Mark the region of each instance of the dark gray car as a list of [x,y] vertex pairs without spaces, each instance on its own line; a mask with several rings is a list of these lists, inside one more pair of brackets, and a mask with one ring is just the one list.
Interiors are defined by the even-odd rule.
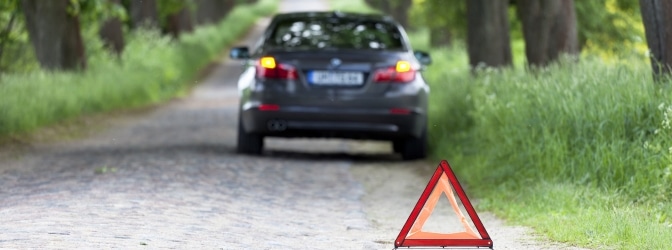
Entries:
[[237,150],[242,153],[259,154],[263,151],[263,137],[314,137],[382,140],[392,141],[395,152],[400,153],[404,159],[416,159],[425,157],[427,148],[427,111],[429,88],[419,71],[432,61],[427,53],[412,50],[404,29],[388,16],[334,12],[301,12],[275,15],[264,34],[254,48],[240,47],[231,49],[230,58],[248,60],[238,83],[241,94]]

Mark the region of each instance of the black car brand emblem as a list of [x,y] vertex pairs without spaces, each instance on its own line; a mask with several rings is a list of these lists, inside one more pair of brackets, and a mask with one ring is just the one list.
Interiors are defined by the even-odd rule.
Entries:
[[333,58],[332,60],[331,58],[331,64],[332,68],[335,68],[341,65],[342,61],[341,60],[337,58]]

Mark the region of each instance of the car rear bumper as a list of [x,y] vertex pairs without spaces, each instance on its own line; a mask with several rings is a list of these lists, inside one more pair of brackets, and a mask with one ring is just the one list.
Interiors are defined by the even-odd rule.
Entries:
[[283,106],[275,110],[260,110],[259,104],[247,104],[241,111],[241,117],[246,132],[278,137],[313,137],[388,140],[400,139],[412,137],[419,137],[426,126],[426,115],[423,110],[411,109],[394,112],[390,109],[368,109],[312,107],[298,106]]

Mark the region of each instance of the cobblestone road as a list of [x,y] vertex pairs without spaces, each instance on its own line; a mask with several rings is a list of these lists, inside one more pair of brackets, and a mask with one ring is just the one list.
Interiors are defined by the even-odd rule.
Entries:
[[[19,160],[5,161],[0,169],[0,248],[130,248],[241,249],[256,248],[325,249],[337,246],[348,248],[377,247],[358,237],[368,225],[360,203],[363,188],[353,180],[346,161],[324,161],[293,159],[281,142],[271,142],[269,157],[251,158],[234,154],[236,115],[236,98],[235,79],[241,67],[235,62],[223,61],[221,66],[188,98],[176,101],[141,118],[121,121],[108,131],[83,140],[39,146],[35,151],[27,153]],[[313,2],[292,0],[284,3],[283,10],[322,8]],[[344,147],[342,142],[315,141],[310,144],[311,148],[339,150]],[[258,36],[258,28],[249,38]],[[273,151],[274,144],[281,150]]]
[[[425,172],[413,169],[413,163],[399,163],[389,153],[389,145],[363,146],[351,142],[335,140],[268,140],[268,149],[264,157],[250,157],[234,154],[237,98],[235,79],[241,68],[239,63],[223,60],[216,69],[190,96],[135,116],[111,120],[107,130],[84,139],[39,145],[15,159],[5,159],[0,162],[0,249],[108,249],[165,248],[188,249],[391,249],[392,242],[429,177]],[[534,242],[527,231],[505,226],[496,218],[486,216],[486,225],[494,226],[493,238],[509,242],[502,245],[506,249],[563,248]],[[284,0],[281,11],[327,9],[325,1]],[[249,44],[259,34],[264,21],[243,41]]]

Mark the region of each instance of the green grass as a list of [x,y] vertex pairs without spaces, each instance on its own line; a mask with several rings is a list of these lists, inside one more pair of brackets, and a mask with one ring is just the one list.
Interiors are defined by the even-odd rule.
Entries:
[[536,232],[546,236],[553,240],[588,247],[602,249],[668,249],[672,236],[670,224],[665,217],[669,210],[669,203],[647,204],[634,204],[628,201],[624,201],[622,194],[609,192],[567,183],[553,183],[540,181],[525,188],[515,188],[505,185],[498,185],[498,190],[488,190],[483,193],[479,192],[479,197],[484,197],[479,205],[479,209],[489,210],[508,220],[534,228]]
[[[40,71],[23,74],[11,74],[3,75],[0,84],[0,137],[27,133],[38,128],[88,114],[120,109],[139,107],[161,102],[183,93],[193,84],[198,72],[210,62],[220,56],[223,49],[234,42],[251,27],[258,18],[273,13],[277,7],[277,2],[273,0],[263,0],[254,5],[242,5],[237,7],[219,24],[198,27],[193,33],[183,35],[178,41],[172,41],[155,31],[145,30],[133,33],[128,36],[125,50],[120,60],[104,53],[94,53],[89,57],[90,67],[84,72],[52,72]],[[86,51],[96,51],[89,47]],[[86,44],[93,47],[97,44]]]
[[[430,106],[430,141],[432,153],[431,166],[439,159],[447,159],[467,188],[470,195],[479,200],[478,210],[491,211],[513,223],[529,226],[550,239],[584,247],[616,249],[665,249],[672,245],[672,123],[672,90],[668,84],[658,85],[653,83],[649,64],[638,56],[603,62],[598,55],[583,54],[579,62],[567,61],[533,73],[524,70],[524,42],[519,40],[512,41],[515,68],[505,70],[487,70],[471,76],[465,44],[458,42],[451,49],[433,49],[428,46],[427,32],[421,30],[410,35],[413,48],[431,51],[435,63],[423,74],[432,87]],[[365,9],[361,0],[342,1],[334,1],[350,10]]]
[[627,64],[609,64],[587,56],[577,63],[564,63],[533,74],[522,69],[482,72],[476,77],[470,76],[464,45],[458,45],[448,50],[432,50],[435,64],[428,69],[426,76],[433,88],[430,110],[432,147],[434,159],[448,159],[461,179],[469,186],[469,191],[481,200],[479,208],[491,211],[514,222],[529,226],[555,240],[583,246],[598,247],[661,249],[672,244],[672,220],[668,217],[672,212],[672,130],[669,125],[672,115],[672,97],[668,88],[655,85],[651,80],[649,67],[644,61],[631,61]]

